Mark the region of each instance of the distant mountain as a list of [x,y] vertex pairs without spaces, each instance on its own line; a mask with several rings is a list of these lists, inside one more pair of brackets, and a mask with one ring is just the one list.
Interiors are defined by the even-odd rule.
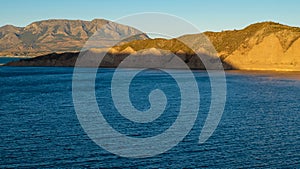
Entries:
[[[109,21],[102,19],[95,19],[91,21],[73,20],[48,20],[35,22],[30,24],[25,27],[16,27],[11,25],[7,25],[0,28],[0,55],[22,55],[35,56],[43,54],[56,52],[79,51],[83,46],[91,35],[92,35],[97,31],[101,31],[102,44],[97,44],[98,47],[103,47],[107,46],[106,42],[113,41],[113,40],[118,41],[124,37],[129,37],[138,33],[141,34],[133,37],[129,40],[138,39],[148,39],[147,35],[143,34],[138,30],[131,27],[119,24]],[[107,26],[103,30],[99,30],[105,25]]]
[[[149,55],[149,51],[153,53],[153,56],[164,56],[168,54],[154,49],[159,49],[168,50],[172,53],[179,55],[181,59],[187,63],[187,65],[194,69],[203,69],[205,68],[201,61],[195,57],[195,51],[203,51],[208,53],[207,58],[210,62],[215,62],[215,57],[219,57],[226,69],[257,70],[267,70],[300,71],[300,28],[296,27],[292,27],[272,22],[263,22],[250,25],[242,30],[233,30],[218,32],[206,32],[203,34],[196,34],[186,35],[170,40],[158,38],[159,39],[149,39],[146,35],[120,44],[109,51],[107,62],[101,66],[108,67],[115,67],[124,59],[126,55],[132,54],[139,55],[145,55],[144,52],[136,54],[137,52],[149,49],[146,54]],[[68,58],[66,55],[53,54],[34,59],[11,63],[7,65],[27,66],[28,65],[34,66],[45,65],[44,62],[48,66],[62,66],[68,60],[68,66],[74,65],[78,53],[71,53]],[[91,52],[95,53],[106,51],[102,49],[93,49]],[[19,28],[10,27],[8,28],[14,31],[20,31]],[[210,43],[214,46],[216,53],[213,52]],[[52,62],[49,62],[48,58],[52,58]],[[209,39],[209,43],[204,40]],[[59,56],[64,56],[61,60]],[[205,34],[207,38],[203,38]],[[39,60],[38,64],[35,60]]]

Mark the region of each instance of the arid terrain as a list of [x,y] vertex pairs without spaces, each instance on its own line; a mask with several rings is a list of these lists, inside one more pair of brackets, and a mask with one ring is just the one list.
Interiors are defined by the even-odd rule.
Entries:
[[[97,45],[97,47],[89,50],[94,53],[108,51],[108,56],[112,62],[103,64],[109,67],[116,67],[126,56],[134,54],[142,55],[146,53],[138,51],[147,50],[147,55],[152,54],[156,56],[166,55],[157,49],[166,50],[181,57],[192,69],[203,69],[203,65],[200,60],[194,59],[195,52],[212,50],[205,38],[213,45],[215,51],[209,51],[211,58],[218,57],[222,60],[225,69],[251,70],[300,71],[300,28],[280,24],[272,22],[265,22],[252,24],[241,30],[231,30],[219,32],[205,32],[202,34],[194,34],[184,35],[174,39],[151,39],[145,34],[134,28],[105,20],[100,19],[96,19],[92,21],[68,20],[50,20],[35,22],[23,28],[20,28],[9,25],[0,28],[0,55],[19,55],[40,56],[33,59],[9,63],[10,66],[73,66],[80,51],[88,39],[97,31],[101,31],[101,39]],[[134,36],[108,50],[109,45],[111,41],[118,41],[124,37]],[[109,25],[104,29],[99,29],[104,25]]]

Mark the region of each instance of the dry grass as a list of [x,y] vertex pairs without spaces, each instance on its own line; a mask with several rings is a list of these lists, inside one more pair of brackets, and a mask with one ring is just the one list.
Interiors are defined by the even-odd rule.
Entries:
[[261,22],[263,23],[259,23],[253,24],[241,30],[226,31],[218,32],[205,32],[205,34],[211,41],[215,47],[215,48],[218,52],[222,51],[228,53],[226,54],[230,54],[237,49],[242,45],[249,45],[248,42],[250,38],[255,37],[258,39],[257,43],[260,43],[263,39],[271,34],[275,34],[278,38],[284,50],[287,50],[292,44],[292,43],[300,37],[300,28],[283,25],[278,23],[270,22]]

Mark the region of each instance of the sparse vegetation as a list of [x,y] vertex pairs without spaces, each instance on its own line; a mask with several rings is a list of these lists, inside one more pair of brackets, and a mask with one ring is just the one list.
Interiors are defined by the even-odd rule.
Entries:
[[180,41],[176,39],[170,39],[170,40],[159,38],[155,38],[157,39],[136,40],[126,43],[122,43],[124,44],[114,47],[119,51],[121,51],[127,48],[127,47],[131,47],[133,50],[138,51],[145,49],[155,48],[165,50],[167,50],[174,53],[178,52],[180,50],[187,54],[191,54],[190,55],[194,54],[193,50]]
[[[30,55],[44,54],[45,50],[49,53],[56,51],[62,51],[65,49],[81,49],[89,37],[103,25],[108,23],[108,21],[96,19],[90,22],[89,21],[71,20],[51,20],[35,22],[29,25],[24,28],[20,28],[9,25],[0,28],[0,38],[1,52],[6,54],[10,52],[14,54],[22,53],[27,53]],[[272,22],[264,22],[253,24],[241,30],[237,30],[217,32],[205,32],[205,34],[214,46],[216,51],[220,53],[222,58],[225,58],[241,47],[244,51],[250,50],[253,46],[262,42],[264,38],[272,34],[276,36],[279,40],[283,49],[287,51],[295,41],[300,38],[300,28],[288,26]],[[211,45],[204,45],[208,42],[203,41],[204,38],[198,34],[190,35],[185,35],[176,39],[167,40],[165,39],[148,39],[147,35],[143,34],[138,34],[140,35],[133,36],[125,40],[125,41],[130,43],[124,43],[119,44],[118,51],[122,50],[129,46],[135,50],[139,50],[149,48],[158,48],[175,52],[180,50],[186,53],[193,53],[192,50],[180,41],[189,42],[189,46],[193,49],[197,49],[200,46],[206,49]],[[119,39],[113,36],[122,36],[126,34],[125,32],[134,34],[135,29],[129,28],[132,30],[128,31],[126,30],[130,27],[119,27],[115,23],[115,30],[113,30],[111,34],[108,32],[102,37],[108,39]],[[98,46],[106,46],[105,42],[99,42]]]
[[259,23],[253,24],[241,30],[228,31],[216,32],[205,32],[205,34],[211,41],[218,52],[222,51],[227,53],[228,55],[243,45],[245,47],[249,47],[249,40],[254,37],[257,38],[257,44],[261,42],[264,38],[272,34],[276,35],[281,43],[282,47],[286,50],[290,47],[293,42],[300,37],[300,28],[287,26],[278,23],[270,22],[263,22]]

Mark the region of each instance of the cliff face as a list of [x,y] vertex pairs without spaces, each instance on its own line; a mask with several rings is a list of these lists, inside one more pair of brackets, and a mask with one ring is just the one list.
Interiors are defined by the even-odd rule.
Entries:
[[[48,20],[36,22],[32,23],[25,27],[15,27],[11,25],[7,25],[0,28],[0,55],[24,55],[35,56],[44,54],[49,53],[58,52],[79,51],[83,46],[90,36],[101,29],[105,24],[106,26],[101,32],[102,43],[96,44],[100,47],[105,47],[107,41],[118,41],[124,37],[127,37],[141,32],[131,27],[119,24],[105,20],[101,19],[96,19],[91,21],[73,20]],[[141,35],[133,37],[133,39],[148,39],[147,35],[143,34],[139,34]]]

